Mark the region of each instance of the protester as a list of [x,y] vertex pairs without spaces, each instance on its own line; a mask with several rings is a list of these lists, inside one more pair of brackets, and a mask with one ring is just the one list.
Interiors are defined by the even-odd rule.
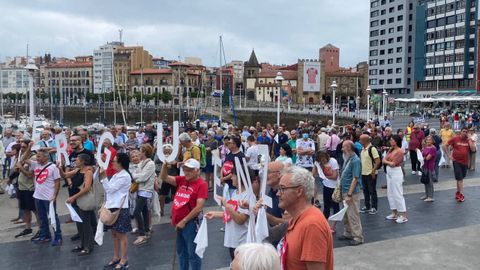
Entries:
[[364,200],[365,206],[360,209],[360,212],[369,214],[373,215],[377,213],[378,205],[378,200],[376,187],[377,179],[377,170],[381,167],[381,162],[380,155],[376,147],[373,146],[371,142],[372,138],[368,134],[364,134],[360,136],[360,142],[362,145],[362,150],[360,155],[361,163],[361,169],[362,177],[361,175],[364,196]]
[[343,219],[344,229],[344,233],[337,238],[340,240],[350,240],[349,244],[352,246],[360,245],[364,243],[364,239],[362,226],[359,213],[360,205],[360,188],[361,166],[360,158],[355,153],[355,147],[352,141],[347,140],[343,142],[342,150],[344,154],[345,163],[340,178],[341,190],[343,199],[348,206],[348,208]]
[[130,221],[128,197],[132,179],[130,172],[128,171],[130,160],[127,154],[123,153],[119,153],[112,158],[113,169],[115,170],[115,174],[109,177],[106,171],[102,169],[100,170],[101,182],[106,194],[106,199],[104,207],[112,211],[120,211],[116,222],[111,226],[104,226],[108,229],[111,229],[114,245],[114,254],[112,260],[104,266],[116,269],[125,269],[129,267],[127,254],[128,240],[127,233],[131,231],[132,229]]
[[41,134],[41,140],[39,140],[37,144],[40,149],[46,149],[49,154],[49,162],[55,162],[56,160],[56,151],[57,153],[55,139],[54,141],[50,134],[48,130],[44,130]]
[[450,159],[452,160],[455,178],[457,181],[457,189],[456,193],[455,198],[457,202],[464,202],[465,198],[463,192],[464,194],[464,187],[463,180],[466,176],[468,168],[469,162],[469,156],[471,151],[476,151],[475,146],[472,140],[468,136],[468,128],[463,128],[460,134],[456,136],[449,140],[447,144],[450,148],[447,151],[451,150],[450,155]]
[[[436,149],[433,143],[433,136],[427,136],[425,140],[425,145],[422,150],[422,154],[424,161],[423,167],[422,168],[423,174],[427,174],[428,183],[424,183],[425,187],[425,195],[420,198],[426,202],[432,202],[434,201],[433,197],[434,189],[433,183],[438,176],[435,173],[435,165]],[[422,178],[424,178],[423,176],[422,174]]]
[[399,224],[408,222],[405,201],[403,194],[403,187],[402,185],[404,180],[403,178],[404,176],[401,167],[403,160],[404,152],[401,148],[402,144],[402,139],[397,135],[393,135],[390,141],[390,149],[386,156],[383,160],[383,163],[387,165],[387,172],[386,176],[387,180],[387,196],[392,213],[385,218],[388,220],[394,220]]
[[434,147],[435,145],[436,150],[435,163],[434,167],[435,175],[434,182],[438,182],[439,176],[439,164],[442,157],[442,153],[441,149],[442,141],[441,137],[437,135],[437,133],[436,129],[432,128],[430,130],[430,135],[432,136]]
[[337,154],[336,151],[339,141],[340,143],[340,139],[337,135],[337,130],[334,128],[332,128],[330,132],[330,136],[328,139],[326,143],[326,148],[330,156],[334,158],[337,158]]
[[415,125],[413,130],[410,136],[409,147],[412,170],[412,172],[413,176],[414,174],[421,175],[420,167],[420,163],[418,160],[417,153],[416,149],[422,150],[422,141],[424,140],[425,136],[419,125]]
[[[173,200],[173,198],[176,192],[176,187],[165,181],[162,181],[161,186],[159,191],[160,211],[160,215],[164,217],[165,209],[165,204]],[[173,161],[167,162],[166,167],[167,165],[167,171],[168,175],[173,176],[179,176],[179,170],[177,166],[177,160],[174,159]],[[163,149],[165,157],[171,156],[173,150],[172,145],[168,144],[164,144]],[[162,165],[163,168],[163,162]],[[161,168],[160,171],[161,173]]]
[[189,266],[194,270],[201,269],[201,258],[195,253],[196,245],[194,241],[197,231],[197,227],[199,223],[199,214],[202,212],[205,202],[208,198],[208,185],[200,176],[200,163],[195,159],[191,158],[183,163],[183,170],[186,176],[169,176],[167,173],[167,164],[163,163],[160,179],[178,188],[174,199],[172,209],[172,225],[177,229],[176,243],[176,247],[179,258],[180,270],[188,270]]
[[292,155],[292,150],[289,145],[285,143],[280,146],[279,156],[276,158],[276,162],[277,161],[284,163],[284,165],[289,166],[293,165],[292,159],[293,153]]
[[141,160],[136,170],[131,172],[134,182],[138,184],[137,196],[135,205],[134,214],[138,227],[138,238],[132,243],[135,245],[141,245],[147,242],[147,240],[150,236],[150,232],[148,200],[153,198],[154,184],[156,176],[155,171],[155,164],[151,158],[153,154],[153,147],[148,144],[142,144],[140,148],[139,156]]
[[128,153],[132,152],[131,151],[139,149],[140,145],[135,133],[135,132],[132,131],[128,133],[128,138],[125,143],[126,151]]
[[293,130],[290,131],[290,139],[288,142],[288,144],[292,150],[292,164],[296,164],[297,155],[296,150],[297,132],[297,131],[293,129]]
[[326,132],[327,132],[327,129],[323,127],[320,130],[320,134],[318,134],[317,138],[317,142],[318,150],[321,151],[327,151],[327,142],[329,141],[330,137]]
[[214,171],[213,158],[212,151],[217,149],[219,145],[219,143],[215,138],[215,132],[211,131],[207,131],[207,138],[204,142],[206,154],[206,163],[205,168],[201,169],[205,174],[205,179],[209,185],[209,191],[213,191],[214,179]]
[[275,157],[279,157],[280,153],[280,149],[282,145],[287,143],[288,142],[288,138],[287,134],[284,133],[283,127],[278,127],[276,137],[275,135],[274,144],[274,155]]
[[478,137],[475,131],[475,128],[471,127],[470,129],[469,127],[469,134],[468,136],[470,140],[471,140],[473,144],[475,149],[470,151],[469,158],[469,170],[471,171],[475,171],[476,167],[476,161],[477,143]]
[[67,173],[63,172],[62,166],[58,165],[59,170],[62,177],[66,177],[71,179],[72,183],[71,187],[73,195],[65,201],[70,204],[75,204],[75,208],[83,222],[76,223],[80,226],[78,232],[81,241],[81,245],[74,248],[71,252],[78,252],[78,256],[83,256],[88,255],[93,251],[94,245],[94,229],[96,226],[96,216],[93,209],[81,209],[76,202],[80,198],[88,193],[93,186],[93,169],[90,165],[92,162],[89,155],[83,153],[78,155],[75,162],[76,164],[76,169]]
[[230,152],[227,155],[223,164],[222,171],[222,176],[221,178],[222,184],[228,184],[230,197],[236,188],[232,185],[231,176],[231,172],[235,170],[236,166],[235,165],[235,158],[237,158],[243,163],[242,161],[244,157],[244,153],[240,151],[241,142],[240,137],[233,135],[227,137],[229,140],[228,144],[228,148]]
[[306,128],[302,132],[302,138],[303,139],[297,140],[297,147],[296,145],[297,153],[297,160],[296,165],[306,169],[310,171],[312,171],[314,162],[313,160],[313,156],[315,152],[315,144],[313,140],[309,138],[309,132]]
[[248,136],[247,141],[249,146],[245,154],[245,156],[247,163],[248,167],[252,169],[253,170],[258,172],[259,168],[259,164],[258,155],[259,157],[257,143],[254,136]]
[[449,123],[445,123],[444,127],[442,128],[440,132],[440,136],[442,140],[442,145],[443,155],[445,159],[445,163],[443,166],[447,168],[450,168],[451,164],[450,155],[451,157],[450,149],[448,145],[449,140],[454,137],[454,133]]
[[198,160],[196,161],[200,161],[201,155],[200,148],[192,142],[192,140],[189,134],[187,133],[183,133],[179,135],[179,140],[182,147],[182,153],[183,159],[181,160],[185,161],[191,158]]
[[333,270],[333,244],[332,235],[327,221],[322,213],[315,207],[311,205],[311,201],[314,195],[315,184],[311,172],[303,168],[296,166],[289,166],[282,172],[282,176],[277,194],[279,197],[279,207],[286,210],[291,216],[287,233],[279,244],[278,250],[279,250],[283,269],[293,269],[297,270],[310,269],[322,269]]
[[235,258],[232,262],[231,267],[232,270],[281,270],[280,260],[277,253],[275,249],[272,245],[269,244],[251,243],[240,245],[235,251]]
[[[340,208],[339,203],[334,202],[332,199],[332,195],[336,186],[337,186],[339,173],[339,167],[337,162],[334,158],[330,157],[326,151],[317,151],[316,157],[315,166],[312,171],[312,175],[314,176],[318,175],[322,181],[323,189],[323,198],[324,204],[323,213],[326,219],[330,218],[331,209],[333,209],[333,214],[338,213]],[[332,233],[336,233],[336,220],[330,227]]]
[[234,259],[235,253],[235,249],[246,242],[248,227],[248,223],[249,213],[248,209],[240,208],[240,203],[244,201],[248,201],[248,195],[245,189],[239,190],[239,181],[241,181],[234,169],[231,178],[233,186],[237,188],[231,197],[220,197],[221,205],[225,209],[223,212],[217,211],[210,211],[205,216],[207,219],[222,218],[225,225],[224,238],[224,246],[228,248],[232,260]]

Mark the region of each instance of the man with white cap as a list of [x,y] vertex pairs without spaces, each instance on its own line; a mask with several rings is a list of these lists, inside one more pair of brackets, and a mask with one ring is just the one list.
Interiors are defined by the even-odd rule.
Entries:
[[184,162],[182,166],[185,176],[169,176],[167,172],[168,170],[167,163],[164,162],[160,176],[160,179],[176,187],[177,191],[173,200],[172,209],[172,224],[177,228],[176,247],[179,258],[180,270],[188,270],[189,266],[193,269],[201,269],[201,258],[195,253],[196,245],[194,241],[197,231],[197,226],[199,223],[198,215],[202,212],[205,202],[208,198],[208,185],[200,176],[200,163],[196,159],[190,158]]

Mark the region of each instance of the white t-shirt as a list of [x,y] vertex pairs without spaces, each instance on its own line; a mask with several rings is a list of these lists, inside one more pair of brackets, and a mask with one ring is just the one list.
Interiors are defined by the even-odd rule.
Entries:
[[275,161],[281,162],[286,166],[291,166],[293,163],[291,158],[286,156],[280,156],[278,157],[277,157]]
[[[331,188],[335,188],[338,180],[331,180],[326,177],[325,174],[329,175],[333,173],[333,171],[338,170],[339,170],[338,162],[333,158],[330,158],[329,162],[322,168],[318,162],[314,162],[319,176],[322,180],[322,184],[326,187]],[[337,177],[338,179],[338,175],[337,173]]]
[[246,150],[245,157],[249,158],[248,162],[247,163],[248,167],[254,170],[258,170],[259,169],[258,158],[258,147],[257,145],[253,145]]
[[[40,200],[47,200],[49,201],[53,199],[55,190],[55,181],[60,181],[60,174],[58,169],[55,165],[50,163],[50,162],[45,165],[41,165],[35,161],[31,161],[31,167],[34,173],[35,189],[33,197]],[[47,165],[48,167],[42,171]]]
[[[308,167],[312,168],[314,166],[313,155],[297,155],[297,158],[296,165],[302,167],[306,168]],[[304,150],[309,149],[315,151],[315,144],[313,140],[309,139],[305,141],[304,139],[300,139],[296,141],[296,147],[297,153],[300,149]]]
[[[228,220],[225,224],[224,246],[230,248],[235,248],[246,242],[246,238],[248,231],[248,218],[244,223],[240,225],[235,222],[232,218],[228,219],[224,211],[224,222]],[[237,212],[248,215],[248,209],[244,209],[238,206],[238,201],[244,200],[248,199],[247,193],[243,192],[238,195],[236,190],[230,199],[227,203],[233,205]]]

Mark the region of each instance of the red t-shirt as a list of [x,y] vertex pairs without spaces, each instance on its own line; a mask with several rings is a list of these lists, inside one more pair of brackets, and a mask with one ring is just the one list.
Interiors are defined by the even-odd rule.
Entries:
[[175,225],[177,224],[188,215],[190,211],[196,207],[197,203],[197,199],[208,199],[208,184],[201,178],[191,182],[186,180],[185,176],[175,176],[176,185],[177,189],[174,198],[172,206],[172,224]]
[[453,149],[452,154],[453,160],[465,165],[469,165],[469,158],[470,148],[468,140],[468,138],[464,139],[460,136],[455,136],[448,141],[448,145],[452,146]]
[[[109,148],[109,149],[111,152],[111,157],[106,171],[106,175],[109,177],[113,176],[116,172],[116,171],[113,167],[113,160],[116,155],[117,155],[117,151],[112,147]],[[104,160],[105,162],[106,157],[105,153],[103,154],[102,155],[102,160]]]

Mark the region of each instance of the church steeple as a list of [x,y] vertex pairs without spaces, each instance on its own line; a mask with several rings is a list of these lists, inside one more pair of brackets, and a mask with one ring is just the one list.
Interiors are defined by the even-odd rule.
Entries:
[[260,66],[260,65],[256,56],[254,49],[253,48],[249,59],[247,63],[246,64],[247,66],[256,67]]

